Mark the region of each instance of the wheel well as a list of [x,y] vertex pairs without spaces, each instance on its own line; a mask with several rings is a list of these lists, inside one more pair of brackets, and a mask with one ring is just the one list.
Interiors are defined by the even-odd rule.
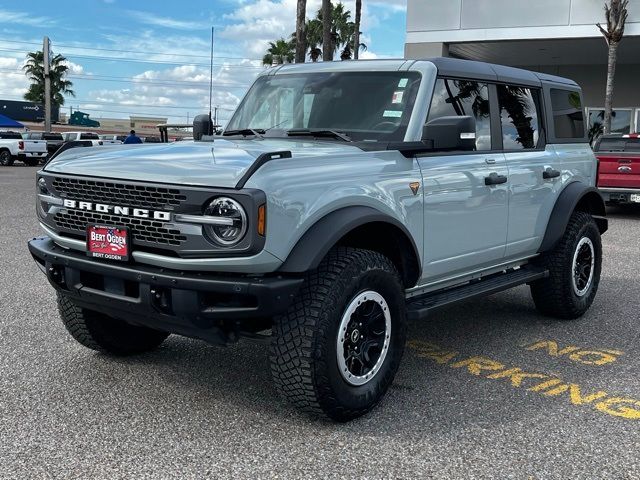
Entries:
[[400,228],[389,223],[383,222],[370,222],[355,228],[346,234],[338,241],[337,245],[370,250],[378,252],[384,255],[392,261],[398,270],[403,280],[405,287],[409,288],[415,285],[420,275],[420,261],[417,257],[412,242]]
[[591,214],[594,218],[601,234],[607,230],[608,226],[606,219],[598,217],[606,217],[606,211],[604,202],[600,194],[594,191],[590,191],[580,198],[574,210]]

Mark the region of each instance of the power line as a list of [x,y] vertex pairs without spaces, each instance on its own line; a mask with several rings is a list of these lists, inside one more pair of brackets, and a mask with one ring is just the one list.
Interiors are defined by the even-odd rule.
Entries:
[[[76,73],[69,73],[67,77],[81,80],[104,81],[108,81],[125,83],[146,84],[165,86],[198,85],[204,85],[208,86],[208,81],[171,80],[158,80],[143,78],[126,77],[120,76],[99,75]],[[214,86],[236,88],[248,88],[252,84],[240,84],[217,82]],[[22,68],[10,69],[0,68],[0,72],[12,73],[17,75],[23,73]]]
[[[60,44],[56,44],[58,47],[67,48],[89,50],[106,51],[120,53],[135,53],[139,54],[143,52],[138,51],[121,49],[112,49],[95,47],[87,44],[87,46],[79,46]],[[161,52],[157,52],[145,50],[144,53],[153,55],[174,56],[200,58],[209,58],[209,55],[184,54],[180,53],[180,54]],[[215,58],[237,60],[262,61],[262,59],[244,57],[222,56],[218,56]],[[3,39],[0,38],[0,42],[26,44],[39,46],[40,42],[32,42],[15,40]]]
[[[190,66],[210,67],[210,64],[190,62],[175,62],[160,60],[151,60],[135,59],[124,57],[89,55],[70,53],[72,54],[66,54],[66,57],[99,60],[115,61],[133,63],[148,64],[167,65]],[[219,67],[232,68],[257,69],[263,69],[263,66],[251,65],[244,65],[223,63],[213,65]],[[18,49],[0,48],[0,52],[17,53],[26,53],[22,50]]]

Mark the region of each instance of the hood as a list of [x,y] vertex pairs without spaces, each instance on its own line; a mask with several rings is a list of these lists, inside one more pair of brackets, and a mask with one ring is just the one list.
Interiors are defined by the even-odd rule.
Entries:
[[156,183],[233,188],[259,155],[268,152],[291,151],[293,157],[329,155],[343,153],[353,153],[362,151],[348,143],[268,139],[238,140],[217,139],[213,142],[202,142],[184,141],[167,144],[139,145],[126,145],[74,148],[60,155],[45,166],[45,172],[114,179],[146,181]]

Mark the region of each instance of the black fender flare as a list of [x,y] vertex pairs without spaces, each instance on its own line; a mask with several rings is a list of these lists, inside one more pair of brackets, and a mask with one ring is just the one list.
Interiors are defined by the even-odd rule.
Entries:
[[[327,214],[310,227],[301,237],[289,254],[286,260],[280,267],[278,271],[290,273],[303,273],[316,268],[331,249],[347,234],[356,228],[369,223],[380,222],[392,225],[400,229],[410,241],[416,258],[420,260],[420,255],[414,240],[406,227],[393,217],[384,214],[375,208],[363,206],[353,206],[339,209]],[[420,265],[417,270],[422,270]]]
[[556,202],[547,225],[546,232],[539,250],[539,254],[553,249],[557,243],[562,238],[571,216],[579,204],[584,205],[584,210],[593,216],[601,233],[607,232],[608,226],[608,222],[606,218],[606,212],[604,200],[598,190],[579,181],[576,181],[569,184],[560,194]]

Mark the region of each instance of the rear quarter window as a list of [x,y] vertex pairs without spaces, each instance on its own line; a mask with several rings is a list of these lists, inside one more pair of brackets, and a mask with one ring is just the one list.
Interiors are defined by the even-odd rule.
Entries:
[[15,132],[0,132],[0,139],[17,139],[22,140],[22,136],[19,133]]
[[584,115],[579,92],[570,90],[551,88],[550,93],[555,137],[561,139],[583,139],[585,136],[584,121]]
[[99,136],[97,134],[93,133],[82,133],[80,136],[80,140],[98,140],[99,138]]
[[640,153],[640,138],[603,138],[597,142],[594,148],[594,151],[601,152],[636,152]]

